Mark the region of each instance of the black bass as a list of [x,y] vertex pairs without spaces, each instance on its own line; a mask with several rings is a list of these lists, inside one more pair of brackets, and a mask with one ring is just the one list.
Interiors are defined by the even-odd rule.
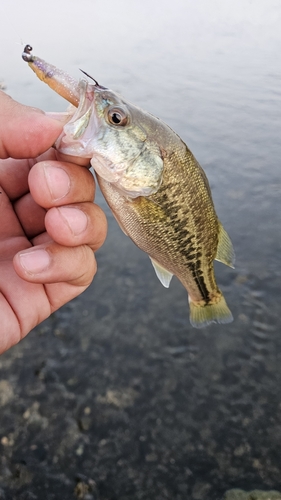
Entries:
[[57,149],[62,153],[89,158],[97,176],[101,191],[124,233],[130,237],[136,245],[149,255],[159,280],[165,287],[169,286],[172,276],[176,276],[187,290],[189,296],[191,325],[200,328],[213,322],[226,323],[232,321],[232,315],[216,282],[214,274],[213,261],[218,260],[233,268],[234,254],[231,242],[216,214],[208,181],[204,172],[191,152],[178,135],[159,119],[131,104],[115,93],[97,83],[91,84],[84,80],[77,82],[62,71],[31,54],[32,47],[26,46],[23,56],[38,77],[74,105],[63,131],[56,144]]

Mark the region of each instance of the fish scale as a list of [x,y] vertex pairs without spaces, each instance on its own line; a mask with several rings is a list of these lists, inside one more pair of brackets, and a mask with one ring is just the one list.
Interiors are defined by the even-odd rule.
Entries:
[[[184,177],[181,172],[170,181],[170,170],[174,164],[172,160],[164,159],[164,172],[162,185],[157,193],[147,198],[128,202],[124,196],[122,211],[119,204],[122,198],[121,193],[112,193],[111,188],[100,179],[101,188],[111,209],[119,219],[128,234],[138,246],[173,274],[177,275],[187,289],[193,300],[209,302],[218,294],[218,288],[215,282],[213,267],[216,246],[213,240],[217,240],[218,228],[218,222],[214,210],[212,200],[206,196],[204,187],[205,179],[197,175],[197,168],[193,175],[191,167],[193,159],[190,152],[190,161],[182,161],[181,167],[185,172]],[[198,196],[190,204],[186,202],[186,190],[182,186],[182,177],[188,178],[189,184],[194,186],[198,185],[203,196]],[[206,221],[200,214],[201,208],[204,203],[208,204],[209,212],[213,211],[213,216]],[[206,264],[203,272],[201,268],[201,260],[203,253],[204,235],[208,225],[208,236],[205,242],[205,253]],[[170,243],[167,247],[167,240]]]
[[101,190],[119,225],[135,244],[149,255],[157,275],[164,286],[168,287],[172,276],[176,276],[187,290],[189,296],[191,325],[199,328],[213,322],[226,323],[232,321],[232,315],[215,280],[213,262],[215,258],[233,268],[234,254],[231,242],[216,214],[207,177],[188,147],[170,127],[157,118],[133,105],[114,92],[98,84],[94,78],[95,86],[83,80],[79,83],[60,70],[31,54],[31,46],[26,46],[23,57],[37,76],[75,106],[56,144],[57,149],[65,154],[89,158],[95,170]]

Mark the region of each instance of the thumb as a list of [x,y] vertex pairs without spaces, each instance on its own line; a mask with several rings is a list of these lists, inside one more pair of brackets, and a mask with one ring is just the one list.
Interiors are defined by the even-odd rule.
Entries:
[[61,132],[63,124],[47,116],[40,110],[19,104],[4,92],[0,91],[0,158],[4,159],[9,157],[16,158],[34,158],[44,152],[51,147]]

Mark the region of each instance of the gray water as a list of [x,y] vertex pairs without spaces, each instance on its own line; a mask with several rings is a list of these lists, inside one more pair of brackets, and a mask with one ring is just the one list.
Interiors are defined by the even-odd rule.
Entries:
[[[1,9],[0,27],[1,61],[0,80],[5,82],[9,94],[20,102],[47,110],[65,110],[66,104],[35,77],[20,57],[26,42],[34,46],[34,53],[79,78],[79,67],[91,74],[103,85],[119,92],[129,100],[164,120],[183,138],[204,169],[209,179],[217,212],[233,242],[237,258],[235,271],[216,264],[216,277],[235,318],[232,324],[225,326],[214,325],[197,332],[189,324],[186,292],[174,277],[169,291],[160,286],[147,257],[120,231],[100,194],[97,199],[108,215],[109,231],[107,241],[97,255],[99,272],[89,290],[40,326],[18,346],[0,358],[0,377],[11,386],[14,397],[5,404],[1,414],[3,436],[12,434],[14,444],[10,450],[3,448],[3,459],[13,479],[13,467],[23,460],[33,479],[18,484],[1,475],[5,494],[29,492],[36,496],[44,483],[45,498],[72,497],[76,480],[89,485],[92,479],[97,486],[92,498],[109,499],[221,499],[225,491],[234,488],[281,491],[281,447],[280,280],[280,221],[281,203],[280,190],[281,4],[278,0],[256,1],[148,1],[137,2],[126,0],[49,2],[44,5],[34,1],[18,2],[14,0]],[[35,408],[39,416],[36,429],[22,417],[26,408]],[[61,401],[65,402],[62,419],[57,418]],[[34,456],[32,446],[45,451]]]

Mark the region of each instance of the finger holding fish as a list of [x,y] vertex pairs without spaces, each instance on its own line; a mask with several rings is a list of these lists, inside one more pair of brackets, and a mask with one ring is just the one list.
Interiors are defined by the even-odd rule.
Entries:
[[48,235],[61,245],[74,247],[80,245],[86,244],[94,251],[101,247],[105,240],[106,236],[106,227],[107,227],[105,215],[98,205],[89,202],[50,208],[45,217],[45,225]]
[[82,167],[76,164],[62,161],[59,162],[48,160],[36,163],[30,171],[28,180],[30,191],[35,202],[44,208],[48,209],[54,206],[66,205],[70,203],[81,202],[93,202],[95,194],[95,183],[92,175],[87,168]]

